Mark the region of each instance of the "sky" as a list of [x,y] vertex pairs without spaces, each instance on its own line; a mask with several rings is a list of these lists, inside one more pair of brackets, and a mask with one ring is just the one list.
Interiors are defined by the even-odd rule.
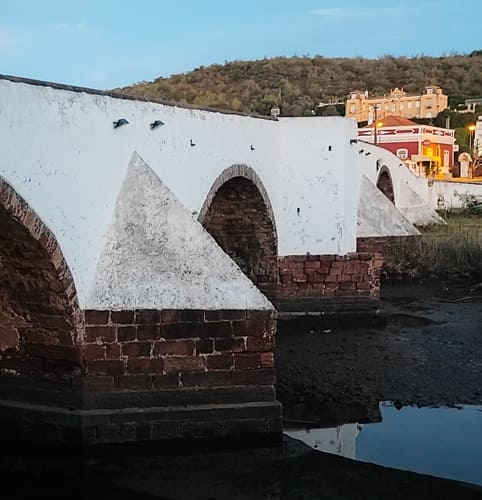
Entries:
[[0,0],[0,73],[101,89],[109,89],[189,71],[199,66],[235,60],[261,59],[265,57],[302,55],[332,57],[380,57],[384,55],[439,55],[470,52],[482,48],[482,0],[465,0],[461,3],[451,0],[394,0],[390,2],[374,0],[241,0]]

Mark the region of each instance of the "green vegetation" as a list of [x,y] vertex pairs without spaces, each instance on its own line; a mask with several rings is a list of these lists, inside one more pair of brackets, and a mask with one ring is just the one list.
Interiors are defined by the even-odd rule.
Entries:
[[371,95],[382,95],[390,89],[399,86],[411,93],[420,93],[427,84],[439,84],[450,98],[451,105],[455,106],[467,98],[482,96],[482,51],[477,50],[468,55],[455,55],[439,57],[418,56],[409,58],[386,56],[378,59],[306,57],[277,58],[254,61],[238,61],[198,68],[191,72],[157,79],[152,82],[143,82],[119,90],[125,93],[203,107],[214,107],[242,112],[269,115],[272,106],[279,106],[283,116],[331,115],[344,113],[343,104],[319,107],[319,103],[342,102],[350,91],[357,89],[368,90]]
[[428,279],[435,278],[455,281],[468,279],[482,280],[482,203],[475,200],[469,200],[465,210],[445,212],[440,214],[447,220],[447,225],[435,225],[420,229],[423,233],[421,237],[408,238],[401,241],[396,252],[385,262],[385,274],[391,278],[423,278]]
[[[433,121],[433,125],[441,127],[445,127],[447,117],[449,117],[450,128],[455,129],[455,135],[457,144],[460,146],[460,152],[466,151],[471,153],[469,145],[469,136],[468,125],[474,124],[476,121],[478,116],[482,114],[482,109],[479,105],[475,113],[461,113],[451,110],[447,110],[440,112]],[[416,121],[422,121],[421,119]]]

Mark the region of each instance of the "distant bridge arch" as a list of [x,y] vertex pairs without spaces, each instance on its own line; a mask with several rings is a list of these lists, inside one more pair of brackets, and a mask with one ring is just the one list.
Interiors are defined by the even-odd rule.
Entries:
[[376,185],[385,196],[395,205],[395,198],[394,187],[391,173],[387,166],[383,165],[380,169],[378,173],[377,181]]

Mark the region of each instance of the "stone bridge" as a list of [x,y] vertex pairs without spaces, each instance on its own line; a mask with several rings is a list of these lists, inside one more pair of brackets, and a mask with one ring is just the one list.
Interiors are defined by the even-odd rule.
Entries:
[[[357,140],[356,123],[340,118],[287,118],[278,120],[177,106],[87,89],[4,76],[0,77],[0,225],[0,317],[0,420],[6,438],[88,445],[201,438],[279,443],[281,433],[281,408],[275,397],[274,340],[277,312],[330,314],[339,322],[343,312],[377,307],[381,254],[356,252],[360,226],[400,234],[400,227],[379,225],[367,199],[363,210],[360,192],[373,192],[374,199],[396,211],[391,202],[374,187],[375,183],[402,209],[402,173],[383,157],[378,180]],[[416,231],[404,218],[406,233]],[[386,189],[392,180],[392,196]]]
[[359,146],[359,163],[362,173],[385,194],[400,212],[413,224],[421,226],[443,222],[435,210],[444,209],[462,208],[468,197],[473,196],[482,199],[482,184],[475,182],[458,182],[436,179],[429,180],[415,175],[402,163],[398,157],[389,151],[371,144],[360,141]]

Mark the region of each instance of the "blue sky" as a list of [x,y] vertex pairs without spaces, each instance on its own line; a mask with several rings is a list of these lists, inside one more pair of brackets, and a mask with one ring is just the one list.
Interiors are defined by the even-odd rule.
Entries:
[[0,12],[0,73],[99,88],[112,88],[190,70],[198,66],[238,59],[257,59],[274,56],[310,55],[379,57],[385,54],[400,55],[437,55],[468,52],[482,48],[481,20],[482,16],[482,0],[466,0],[460,3],[452,0],[396,0],[388,1],[320,0],[175,0],[2,0]]

